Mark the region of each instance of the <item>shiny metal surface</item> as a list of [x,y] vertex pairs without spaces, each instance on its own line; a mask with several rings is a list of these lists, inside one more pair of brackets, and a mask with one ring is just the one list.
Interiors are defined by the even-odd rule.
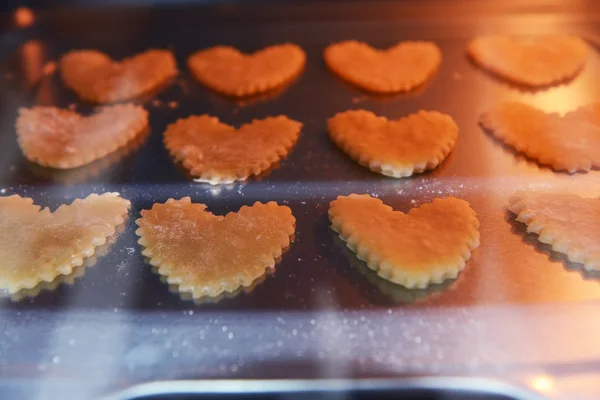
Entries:
[[253,394],[266,396],[274,393],[286,399],[315,398],[326,398],[340,396],[351,392],[353,397],[362,394],[364,398],[371,398],[379,392],[387,392],[385,398],[392,398],[391,393],[396,393],[396,398],[417,398],[438,390],[445,392],[440,396],[449,400],[468,399],[482,399],[483,395],[487,395],[486,400],[542,400],[533,393],[513,387],[503,383],[488,379],[449,377],[447,378],[380,379],[348,380],[333,379],[325,380],[275,380],[265,381],[240,380],[202,381],[165,381],[139,385],[107,397],[105,400],[141,399],[147,396],[172,395],[176,394],[185,395],[202,395],[208,398],[218,395],[236,395],[243,394],[250,398]]
[[[0,377],[19,380],[34,377],[50,387],[66,377],[77,377],[83,394],[97,393],[149,379],[250,376],[255,378],[313,376],[395,376],[407,374],[511,375],[528,376],[594,371],[600,362],[599,325],[593,315],[600,311],[598,276],[589,275],[537,243],[505,209],[507,198],[517,190],[547,188],[570,191],[586,196],[600,196],[600,171],[571,175],[556,173],[523,158],[484,133],[477,124],[479,114],[496,101],[517,98],[549,111],[565,112],[598,99],[600,57],[595,46],[600,13],[573,9],[563,12],[547,7],[490,12],[462,0],[451,6],[444,2],[289,4],[253,7],[236,5],[192,8],[71,10],[39,12],[34,26],[4,35],[3,85],[0,89],[0,193],[31,196],[39,205],[53,207],[93,192],[117,191],[133,202],[128,222],[107,253],[74,282],[20,301],[1,299]],[[142,102],[150,110],[151,132],[143,142],[114,158],[63,174],[26,163],[17,146],[13,127],[17,108],[34,104],[75,105],[80,112],[92,110],[64,88],[56,75],[44,77],[43,67],[71,48],[98,48],[117,58],[152,47],[172,47],[182,73],[168,89]],[[298,220],[295,241],[273,273],[249,292],[214,303],[195,304],[171,293],[140,255],[134,223],[141,209],[183,195],[206,204],[211,211],[221,214],[254,202],[273,200],[289,205]],[[351,254],[329,228],[327,204],[339,194],[371,193],[402,212],[437,197],[452,195],[469,200],[481,223],[481,244],[457,279],[425,290],[406,290],[379,279]],[[269,115],[285,114],[305,124],[299,141],[287,159],[262,178],[223,188],[194,183],[168,156],[160,137],[167,124],[184,116],[204,113],[217,116],[224,122],[236,125]],[[425,108],[445,112],[453,116],[460,130],[455,150],[437,170],[406,179],[388,179],[359,166],[331,143],[326,134],[326,119],[336,112],[359,107],[393,119]],[[463,49],[471,37],[492,31],[517,34],[572,33],[587,37],[593,50],[585,70],[570,83],[537,92],[526,92],[495,79],[469,62]],[[320,55],[327,43],[350,38],[364,40],[381,48],[406,39],[434,40],[443,51],[442,69],[418,91],[395,96],[374,97],[341,81],[327,70]],[[185,58],[196,49],[223,43],[248,51],[287,40],[303,47],[309,58],[304,72],[292,85],[271,96],[234,102],[200,86],[186,73]],[[94,370],[98,381],[87,379]]]

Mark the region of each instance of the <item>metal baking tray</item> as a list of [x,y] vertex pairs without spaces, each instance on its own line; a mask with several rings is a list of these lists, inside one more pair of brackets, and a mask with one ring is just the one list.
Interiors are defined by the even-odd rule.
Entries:
[[[525,6],[511,0],[503,5],[484,2],[415,1],[231,3],[210,5],[62,8],[35,11],[35,24],[23,29],[10,25],[10,13],[2,17],[5,28],[0,36],[0,193],[32,197],[37,204],[52,208],[94,192],[116,191],[133,203],[128,220],[105,253],[73,281],[19,300],[0,299],[0,387],[19,393],[67,393],[70,398],[87,398],[149,381],[190,378],[348,378],[418,376],[489,376],[565,399],[572,393],[571,379],[591,378],[576,387],[599,390],[593,374],[600,366],[599,279],[542,246],[505,210],[507,198],[519,189],[550,189],[600,196],[600,171],[571,175],[558,173],[525,159],[483,132],[477,124],[479,114],[496,101],[517,98],[549,111],[564,112],[598,100],[600,57],[595,46],[600,18],[599,9],[584,10],[562,2],[541,1]],[[37,105],[75,106],[84,114],[94,109],[65,88],[56,74],[43,74],[67,50],[94,47],[118,59],[149,48],[172,48],[182,73],[162,92],[141,100],[150,112],[151,133],[141,142],[119,154],[75,171],[59,172],[27,163],[16,144],[14,126],[18,107]],[[221,214],[258,201],[276,201],[290,206],[297,220],[295,240],[273,273],[250,290],[212,303],[196,304],[171,292],[140,255],[134,220],[154,203],[185,196],[207,205],[210,211]],[[407,290],[379,278],[352,254],[330,228],[327,213],[329,201],[348,193],[370,193],[400,211],[449,195],[467,199],[481,222],[481,244],[457,279],[422,290]],[[218,186],[194,183],[170,157],[161,142],[165,126],[179,118],[205,112],[236,126],[264,116],[284,114],[304,124],[300,139],[287,158],[265,175],[236,185]],[[325,121],[337,112],[360,107],[394,119],[425,108],[450,114],[460,127],[459,139],[452,154],[436,170],[404,179],[385,178],[358,165],[328,139]],[[465,55],[465,45],[476,35],[495,32],[529,35],[562,32],[582,35],[593,48],[587,67],[577,78],[562,85],[535,92],[508,85],[474,66]],[[382,48],[405,39],[433,40],[443,51],[442,68],[422,87],[410,93],[381,97],[358,90],[328,72],[321,55],[327,44],[346,39],[360,39]],[[248,52],[283,41],[299,44],[308,55],[306,68],[294,83],[275,94],[235,101],[212,92],[194,81],[185,67],[186,56],[198,49],[224,43]]]

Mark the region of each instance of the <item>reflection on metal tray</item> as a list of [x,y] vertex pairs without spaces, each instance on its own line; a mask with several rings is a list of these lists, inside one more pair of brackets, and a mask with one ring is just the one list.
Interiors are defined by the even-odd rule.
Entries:
[[[4,303],[6,307],[29,308],[65,306],[95,308],[154,309],[159,302],[162,308],[181,309],[191,305],[173,295],[140,256],[133,229],[140,210],[173,197],[191,196],[194,201],[205,203],[214,213],[225,213],[256,201],[276,200],[290,205],[298,221],[296,240],[273,275],[251,292],[203,308],[263,310],[267,309],[362,308],[411,303],[436,306],[576,301],[600,298],[600,286],[578,266],[565,263],[533,240],[505,209],[507,197],[520,188],[555,188],[593,196],[600,194],[599,172],[571,175],[556,173],[523,158],[484,133],[477,124],[479,114],[498,99],[520,99],[550,111],[563,112],[595,100],[592,92],[600,83],[594,72],[600,64],[600,57],[594,52],[586,69],[573,82],[538,92],[524,93],[490,76],[470,63],[463,51],[476,30],[471,25],[458,29],[452,20],[426,20],[402,24],[392,21],[361,21],[345,22],[289,21],[284,7],[278,23],[237,25],[234,20],[242,10],[222,14],[223,23],[209,23],[199,11],[181,9],[161,15],[155,12],[142,13],[122,28],[104,32],[104,19],[117,15],[127,20],[127,12],[105,10],[97,15],[74,11],[50,15],[31,31],[31,39],[17,48],[4,65],[12,77],[3,91],[4,103],[0,185],[5,191],[33,197],[39,205],[54,207],[91,192],[117,191],[134,203],[126,231],[93,271],[89,270],[76,286],[46,293],[21,304]],[[182,72],[173,85],[142,103],[150,110],[151,133],[144,140],[112,157],[72,171],[57,171],[28,163],[19,152],[12,127],[16,110],[20,105],[45,104],[65,107],[75,103],[84,112],[92,109],[64,87],[56,74],[45,78],[39,70],[69,49],[98,48],[117,58],[152,47],[172,47]],[[355,192],[374,194],[402,212],[437,197],[452,195],[468,199],[481,221],[481,244],[458,279],[431,289],[431,296],[419,291],[402,296],[386,293],[372,276],[360,273],[365,265],[350,255],[328,227],[327,204],[338,195]],[[300,140],[287,158],[265,175],[240,184],[216,187],[192,182],[180,166],[172,160],[162,144],[162,134],[167,124],[187,115],[206,113],[217,116],[224,122],[236,125],[269,115],[285,114],[305,124]],[[392,118],[427,108],[451,114],[461,130],[456,148],[438,169],[407,179],[388,179],[357,165],[328,139],[325,120],[340,111],[361,107]],[[250,52],[273,42],[299,43],[309,55],[306,69],[297,81],[273,97],[235,101],[211,92],[197,83],[185,70],[185,58],[195,50],[224,42]],[[327,70],[320,55],[327,43],[354,37],[382,48],[403,39],[433,39],[443,51],[443,63],[436,76],[416,91],[395,96],[372,96],[341,81]],[[535,30],[518,18],[502,20],[498,27],[510,32],[539,34],[555,31],[553,20],[539,16],[529,18]],[[580,23],[565,31],[586,34],[594,33]],[[107,289],[116,296],[96,296]]]
[[[569,32],[593,39],[598,35],[598,13],[575,14],[551,8],[488,13],[471,1],[397,2],[280,3],[267,6],[232,5],[208,7],[56,10],[37,13],[34,26],[0,35],[3,84],[0,89],[0,189],[3,194],[20,194],[52,209],[93,192],[116,191],[133,202],[129,220],[106,254],[71,284],[16,301],[1,299],[3,324],[1,376],[18,379],[32,375],[50,383],[63,376],[77,377],[85,395],[144,380],[189,377],[250,376],[247,366],[282,361],[287,357],[318,362],[330,356],[337,376],[398,375],[414,371],[429,374],[470,374],[524,371],[569,370],[575,365],[598,365],[600,326],[586,317],[594,314],[600,294],[599,276],[590,276],[538,244],[505,209],[507,199],[515,190],[549,188],[591,196],[600,196],[600,173],[561,175],[525,159],[485,134],[477,124],[479,114],[497,100],[520,99],[546,110],[564,112],[598,99],[600,56],[595,50],[582,74],[569,83],[538,92],[526,92],[495,79],[471,64],[465,55],[465,44],[476,34],[495,32],[526,34]],[[142,103],[149,109],[151,129],[146,139],[116,157],[64,174],[26,163],[17,146],[13,128],[17,107],[38,104],[66,107],[74,103],[82,113],[93,110],[62,85],[57,75],[43,76],[44,66],[72,48],[96,48],[118,59],[152,47],[172,48],[182,73],[170,87]],[[296,239],[273,273],[250,291],[213,303],[195,304],[172,293],[142,258],[134,230],[140,210],[173,197],[185,197],[207,204],[210,211],[221,214],[254,202],[274,200],[290,206],[297,220]],[[481,223],[481,244],[457,279],[419,291],[408,291],[381,280],[352,255],[329,227],[327,206],[337,195],[369,192],[402,212],[441,196],[453,195],[470,201]],[[167,153],[161,139],[166,126],[178,118],[206,112],[233,126],[269,115],[284,114],[305,124],[299,141],[288,157],[267,175],[235,185],[216,187],[192,182]],[[461,130],[456,148],[437,170],[405,179],[388,179],[357,165],[327,138],[325,121],[337,112],[360,107],[394,119],[425,108],[451,114]],[[414,92],[384,97],[370,95],[343,82],[328,71],[320,55],[327,44],[344,39],[360,39],[382,48],[406,39],[434,40],[444,53],[441,68],[430,81]],[[281,41],[297,43],[308,55],[305,71],[292,85],[273,95],[239,102],[211,92],[192,80],[185,67],[186,56],[198,49],[224,43],[248,52]],[[96,383],[84,379],[92,369],[102,378]],[[327,366],[320,373],[332,376]]]
[[105,400],[119,400],[216,399],[238,400],[267,399],[297,400],[310,399],[348,398],[357,400],[364,399],[382,400],[386,399],[451,400],[532,400],[539,399],[537,395],[493,380],[479,379],[444,378],[420,378],[389,380],[382,379],[348,380],[275,380],[260,381],[238,380],[208,381],[168,381],[139,385],[110,396]]

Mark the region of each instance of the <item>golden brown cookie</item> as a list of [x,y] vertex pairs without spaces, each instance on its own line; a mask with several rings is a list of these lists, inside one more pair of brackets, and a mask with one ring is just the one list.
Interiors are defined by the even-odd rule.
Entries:
[[45,166],[62,169],[69,169],[90,163],[107,155],[125,146],[148,129],[148,113],[144,108],[130,104],[101,107],[95,114],[85,117],[73,111],[51,107],[20,108],[16,128],[18,143],[24,154],[29,160]]
[[252,207],[244,206],[237,212],[231,212],[224,216],[216,216],[206,210],[206,204],[193,204],[188,196],[179,200],[169,199],[165,204],[155,203],[151,210],[145,210],[141,212],[142,217],[136,221],[140,228],[136,232],[140,238],[139,242],[144,248],[142,254],[150,258],[150,263],[157,267],[160,274],[166,276],[169,284],[178,285],[180,292],[189,292],[194,299],[206,296],[214,297],[226,292],[233,292],[241,287],[248,287],[258,278],[265,274],[266,270],[275,266],[275,260],[290,243],[290,236],[295,232],[295,220],[289,208],[272,202],[265,204],[256,202]]
[[340,196],[330,204],[329,215],[333,228],[352,251],[382,278],[409,288],[424,288],[431,283],[440,283],[449,278],[455,278],[464,267],[473,250],[479,245],[479,223],[474,212],[466,201],[452,197],[436,199],[431,203],[412,209],[406,214],[399,211],[395,211],[380,200],[367,195],[352,194],[348,196]]
[[356,257],[356,253],[348,248],[339,248],[345,244],[343,240],[339,237],[333,239],[333,244],[345,258],[350,268],[355,269],[364,278],[389,300],[396,304],[411,304],[434,298],[438,295],[452,291],[456,285],[454,280],[446,280],[440,284],[429,284],[426,288],[418,289],[410,289],[380,277],[377,272],[368,267],[366,263],[360,260]]
[[220,93],[231,96],[240,97],[248,96],[266,92],[280,87],[293,80],[302,70],[305,64],[306,58],[305,53],[298,45],[287,43],[279,45],[270,46],[251,54],[245,54],[232,47],[226,46],[218,46],[198,51],[188,58],[188,67],[196,79],[206,86]]
[[600,103],[595,103],[578,109],[563,116],[553,113],[549,114],[523,103],[513,101],[499,104],[481,116],[480,121],[482,127],[504,142],[542,164],[547,165],[558,171],[565,171],[572,173],[579,171],[589,171],[592,167],[600,167]]
[[42,281],[32,288],[22,289],[10,295],[10,299],[15,302],[21,301],[28,298],[32,298],[37,296],[41,293],[47,291],[53,291],[61,287],[68,286],[72,286],[85,275],[87,269],[94,267],[99,259],[107,255],[114,244],[118,239],[121,233],[125,230],[126,223],[125,221],[115,227],[115,232],[109,236],[104,244],[96,247],[93,255],[85,258],[82,264],[73,268],[72,272],[67,275],[59,275],[50,282]]
[[361,88],[372,92],[383,93],[391,93],[407,91],[421,85],[435,73],[441,63],[442,54],[439,48],[432,42],[416,41],[401,42],[385,50],[375,49],[368,44],[361,42],[350,40],[329,45],[324,52],[325,62],[332,71],[347,81]]
[[85,100],[97,103],[110,103],[133,99],[163,86],[178,73],[175,59],[171,51],[152,49],[125,59],[121,61],[114,61],[104,53],[94,50],[81,50],[69,52],[62,57],[59,65],[63,82],[80,97]]
[[33,200],[15,195],[0,198],[0,288],[14,294],[20,290],[34,288],[39,282],[52,282],[58,275],[70,275],[74,268],[83,264],[85,258],[93,255],[97,247],[105,243],[107,239],[126,218],[130,202],[122,198],[116,193],[105,193],[101,195],[92,194],[84,199],[76,199],[71,205],[62,205],[53,213],[47,208],[43,209],[33,204]]
[[458,128],[450,116],[434,111],[422,111],[397,120],[389,120],[364,110],[352,110],[340,113],[329,119],[328,124],[329,135],[334,142],[360,164],[374,171],[390,177],[407,177],[414,173],[432,169],[436,167],[441,163],[454,147],[458,134]]
[[168,126],[164,134],[164,142],[170,153],[188,169],[191,175],[198,177],[197,181],[213,184],[228,183],[247,179],[251,175],[258,175],[287,154],[297,141],[302,124],[284,116],[270,117],[243,125],[238,129],[220,122],[218,118],[204,115],[181,119]]
[[85,261],[82,265],[73,268],[72,272],[67,275],[60,275],[50,282],[40,282],[32,288],[22,289],[11,294],[10,299],[14,302],[22,301],[29,298],[33,298],[46,291],[53,291],[63,286],[72,286],[85,274],[87,261]]
[[467,51],[471,58],[482,67],[505,79],[518,84],[534,87],[545,86],[563,81],[573,77],[582,69],[587,58],[588,46],[585,41],[576,36],[556,35],[533,37],[520,37],[501,35],[494,35],[474,39],[468,46]]
[[570,261],[583,264],[585,270],[600,270],[600,199],[584,198],[570,194],[561,194],[537,192],[527,192],[518,194],[510,200],[509,210],[516,215],[516,220],[527,225],[527,231],[538,234],[538,241],[552,246],[553,250],[566,255]]

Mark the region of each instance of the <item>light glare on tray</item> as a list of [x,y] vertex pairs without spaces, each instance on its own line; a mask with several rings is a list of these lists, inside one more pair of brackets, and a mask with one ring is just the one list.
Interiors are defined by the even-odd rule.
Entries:
[[544,374],[540,374],[532,377],[530,383],[531,388],[543,394],[551,394],[554,390],[554,381],[552,377],[548,375]]

